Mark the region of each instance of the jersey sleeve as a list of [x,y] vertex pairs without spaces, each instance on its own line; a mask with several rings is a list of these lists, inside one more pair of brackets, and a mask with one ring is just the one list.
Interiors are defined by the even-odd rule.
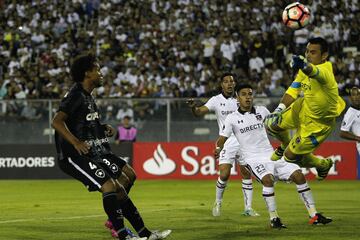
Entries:
[[67,115],[71,115],[75,113],[79,108],[83,102],[84,101],[82,96],[81,93],[69,93],[68,95],[64,97],[62,101],[60,103],[59,110],[57,111],[61,111],[67,114]]
[[270,114],[270,111],[264,106],[260,106],[259,109],[260,107],[260,112],[263,118],[264,118]]
[[326,62],[328,63],[317,65],[318,66],[312,65],[313,69],[309,76],[310,78],[315,79],[320,83],[323,84],[330,85],[334,83],[332,82],[333,76],[333,72],[332,65],[330,62]]
[[211,97],[204,105],[206,107],[211,111],[215,111],[215,97]]
[[295,99],[297,99],[301,91],[301,83],[306,76],[300,69],[297,74],[295,79],[287,90],[286,93]]
[[221,132],[221,135],[224,136],[228,138],[233,133],[231,121],[232,118],[231,115],[228,115],[225,120],[225,122]]
[[340,130],[342,131],[346,131],[349,132],[354,121],[354,117],[352,113],[352,111],[350,111],[350,107],[344,116],[344,118],[343,118]]

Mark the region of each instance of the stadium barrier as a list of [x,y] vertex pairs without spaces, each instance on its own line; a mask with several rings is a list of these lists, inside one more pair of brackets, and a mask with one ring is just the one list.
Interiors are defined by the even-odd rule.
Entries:
[[[8,144],[6,145],[0,145],[0,179],[63,179],[70,178],[59,169],[56,157],[56,150],[54,144]],[[121,156],[131,164],[133,151],[132,148],[132,143],[122,143],[118,145],[112,145],[113,152],[120,156]]]
[[[216,179],[218,172],[217,167],[217,163],[213,156],[214,142],[138,142],[136,143],[122,143],[119,145],[112,145],[113,152],[125,158],[134,168],[137,173],[138,179],[189,179],[193,180],[202,179]],[[0,179],[64,179],[69,177],[59,169],[57,162],[55,146],[52,144],[9,144],[7,145],[0,145]],[[358,156],[355,143],[351,142],[324,142],[315,153],[323,157],[331,157],[334,162],[334,164],[329,173],[328,179],[360,179],[360,157]],[[302,169],[308,179],[314,179],[315,169]],[[239,168],[232,168],[232,178],[239,178]]]
[[[139,179],[215,179],[218,173],[216,161],[213,156],[214,142],[176,142],[171,143],[163,142],[157,142],[139,143],[134,143],[134,157],[133,166]],[[314,154],[324,157],[331,157],[334,162],[334,166],[330,169],[328,179],[340,179],[345,180],[358,179],[360,175],[358,172],[360,162],[355,143],[351,142],[324,142]],[[302,169],[307,179],[315,179],[316,169]],[[240,178],[238,166],[231,171],[232,178]]]

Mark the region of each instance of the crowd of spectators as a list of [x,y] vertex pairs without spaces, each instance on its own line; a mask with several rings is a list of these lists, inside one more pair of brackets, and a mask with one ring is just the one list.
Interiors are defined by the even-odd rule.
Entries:
[[216,92],[219,75],[224,71],[236,72],[240,81],[249,82],[255,87],[258,96],[277,97],[282,95],[292,79],[293,74],[288,66],[289,57],[291,53],[303,54],[306,42],[309,37],[321,36],[327,39],[330,44],[330,59],[334,64],[334,69],[341,93],[346,95],[346,89],[352,85],[359,85],[360,73],[360,5],[358,0],[332,0],[300,1],[310,7],[312,14],[312,23],[306,28],[296,31],[289,30],[282,24],[281,15],[283,8],[292,1],[263,0],[114,0],[103,1],[97,0],[34,0],[30,1],[0,0],[0,99],[57,99],[62,97],[72,84],[69,72],[70,61],[75,56],[85,51],[95,52],[101,64],[105,82],[104,86],[95,92],[98,98],[138,97],[208,97]]

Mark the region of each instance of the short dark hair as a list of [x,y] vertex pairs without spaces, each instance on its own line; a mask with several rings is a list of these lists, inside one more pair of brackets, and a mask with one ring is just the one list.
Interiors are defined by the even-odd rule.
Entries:
[[319,37],[314,37],[316,38],[310,38],[308,41],[308,43],[313,44],[319,44],[320,46],[321,53],[326,52],[328,52],[328,48],[329,49],[327,41],[323,38]]
[[94,54],[88,53],[89,54],[84,54],[79,56],[75,58],[74,62],[72,64],[71,68],[71,72],[72,80],[75,82],[83,82],[85,75],[86,72],[92,70],[94,67],[97,60]]
[[244,84],[238,84],[235,89],[235,90],[237,93],[241,90],[247,88],[253,89],[253,88],[250,84],[246,83],[242,83]]
[[236,74],[230,72],[226,72],[222,74],[220,78],[220,82],[222,83],[223,82],[225,77],[230,76],[232,76],[235,82],[237,81],[236,76]]

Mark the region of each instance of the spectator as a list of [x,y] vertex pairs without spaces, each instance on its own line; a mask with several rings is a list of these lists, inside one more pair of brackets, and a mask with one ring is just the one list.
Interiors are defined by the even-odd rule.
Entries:
[[134,126],[131,125],[131,117],[129,116],[125,116],[122,120],[122,124],[117,127],[117,133],[115,137],[115,143],[118,144],[121,142],[136,142],[137,130]]

